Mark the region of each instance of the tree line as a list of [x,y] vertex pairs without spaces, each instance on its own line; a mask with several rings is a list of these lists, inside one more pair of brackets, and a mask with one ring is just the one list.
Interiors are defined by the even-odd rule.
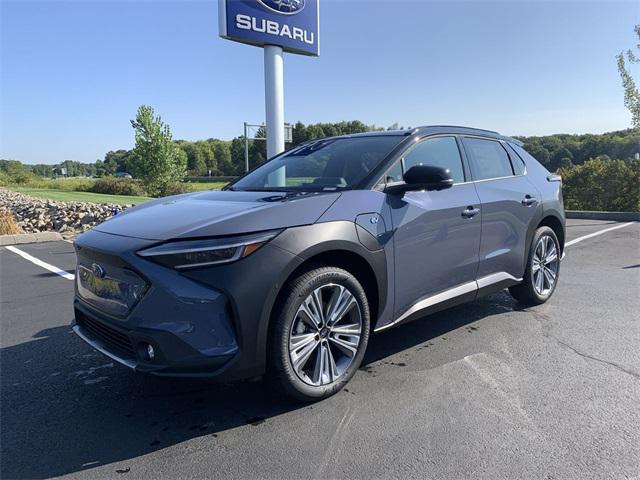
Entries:
[[558,134],[546,136],[514,137],[524,142],[524,148],[550,171],[554,172],[561,168],[565,169],[581,164],[590,159],[605,155],[612,159],[628,160],[634,158],[635,154],[640,152],[640,129],[628,129],[627,130],[617,131],[601,134],[586,134],[580,135]]
[[[629,129],[601,134],[585,134],[581,135],[559,134],[544,136],[516,137],[524,143],[524,147],[549,170],[554,172],[561,168],[565,169],[581,164],[590,159],[606,156],[611,159],[630,160],[640,151],[640,130]],[[244,136],[240,136],[229,141],[212,138],[197,141],[177,140],[175,144],[185,158],[187,176],[236,176],[245,172]],[[133,150],[120,149],[107,152],[103,158],[93,163],[82,163],[77,161],[67,160],[57,165],[25,165],[33,174],[44,177],[59,175],[63,167],[67,176],[109,176],[119,172],[126,172],[138,177]],[[306,125],[301,122],[295,124],[293,130],[293,142],[286,147],[290,148],[310,140],[330,136],[363,132],[383,129],[358,121],[323,123]],[[249,156],[251,169],[266,160],[266,142],[249,139]],[[264,134],[259,131],[257,135]]]
[[[223,140],[215,138],[194,141],[180,140],[173,141],[180,151],[179,155],[186,160],[186,173],[190,176],[238,176],[245,172],[245,140],[243,135],[230,140]],[[113,175],[117,173],[130,173],[135,177],[141,174],[136,164],[134,150],[119,149],[107,152],[104,157],[93,163],[84,163],[68,159],[56,165],[45,164],[25,165],[33,174],[44,177],[60,176],[63,168],[67,177],[90,176],[100,177]],[[293,142],[287,144],[287,148],[291,148],[309,140],[331,136],[365,132],[384,129],[358,121],[344,121],[333,123],[319,123],[305,126],[301,121],[295,124],[293,130]],[[252,168],[266,161],[266,141],[249,139],[249,163]],[[258,130],[256,137],[264,136],[264,130]]]

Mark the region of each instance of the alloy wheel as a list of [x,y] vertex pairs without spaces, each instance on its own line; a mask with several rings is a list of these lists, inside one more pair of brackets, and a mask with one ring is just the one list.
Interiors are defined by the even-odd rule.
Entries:
[[544,235],[539,240],[535,248],[532,267],[533,283],[535,289],[538,294],[542,296],[547,296],[553,290],[557,277],[559,262],[558,250],[555,242],[552,237],[548,235]]
[[352,293],[344,286],[337,284],[328,284],[317,288],[307,296],[298,309],[292,323],[289,338],[289,353],[291,364],[298,377],[304,382],[313,386],[321,386],[333,383],[347,371],[358,351],[362,333],[362,316],[358,302]]

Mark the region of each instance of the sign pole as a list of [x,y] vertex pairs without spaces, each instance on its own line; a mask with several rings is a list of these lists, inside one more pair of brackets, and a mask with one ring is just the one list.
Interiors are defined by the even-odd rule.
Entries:
[[284,151],[285,147],[284,128],[284,92],[283,69],[283,51],[282,47],[270,45],[264,45],[265,97],[266,122],[267,144],[267,157],[270,158]]
[[[219,34],[223,38],[264,48],[265,103],[266,123],[267,157],[271,158],[283,152],[285,148],[283,52],[314,56],[319,56],[320,51],[319,44],[320,29],[319,14],[319,0],[218,0],[219,10],[218,18],[219,26]],[[270,175],[269,185],[278,186],[286,186],[286,169],[282,167]],[[245,128],[245,142],[248,142],[247,133],[248,124]]]
[[249,155],[248,130],[248,126],[247,122],[244,122],[244,134],[245,146],[244,144],[245,150],[245,172],[249,172]]

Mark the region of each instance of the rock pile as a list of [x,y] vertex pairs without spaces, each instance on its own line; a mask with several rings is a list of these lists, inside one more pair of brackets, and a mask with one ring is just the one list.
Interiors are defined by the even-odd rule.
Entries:
[[25,233],[32,233],[48,231],[57,231],[65,238],[72,238],[111,217],[117,211],[121,211],[134,205],[102,204],[74,202],[62,202],[36,198],[8,190],[0,187],[0,208],[5,208],[11,211],[16,218],[18,224]]

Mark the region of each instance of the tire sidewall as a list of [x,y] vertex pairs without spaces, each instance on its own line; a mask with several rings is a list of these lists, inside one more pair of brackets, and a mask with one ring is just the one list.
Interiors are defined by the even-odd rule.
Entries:
[[[321,267],[298,277],[298,281],[294,281],[279,315],[273,332],[274,336],[272,353],[273,366],[276,370],[285,389],[292,395],[302,400],[311,401],[327,397],[339,391],[353,376],[362,362],[368,342],[370,331],[370,313],[367,298],[363,288],[353,275],[342,269],[329,267]],[[291,364],[289,352],[289,336],[298,308],[311,292],[319,287],[328,284],[339,284],[348,289],[354,296],[360,309],[362,320],[362,332],[357,353],[345,373],[336,381],[329,385],[316,387],[305,383],[297,374]]]

